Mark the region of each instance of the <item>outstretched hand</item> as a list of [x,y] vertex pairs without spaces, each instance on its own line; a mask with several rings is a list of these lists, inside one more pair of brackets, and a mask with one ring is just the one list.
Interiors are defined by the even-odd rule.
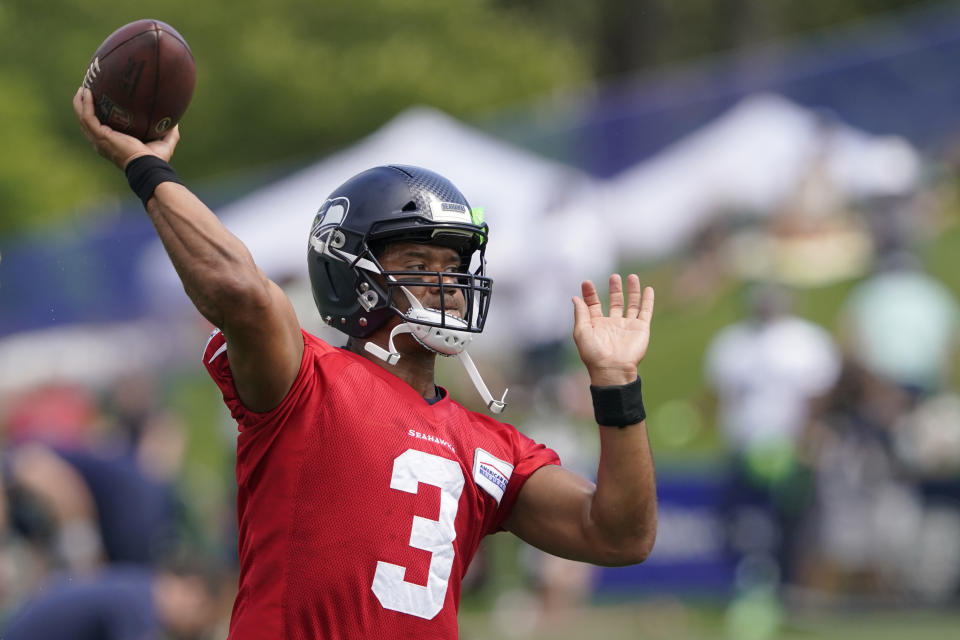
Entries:
[[128,163],[138,157],[145,155],[155,155],[168,163],[180,138],[179,125],[172,128],[160,139],[145,143],[134,137],[117,131],[99,121],[95,114],[92,94],[89,89],[80,87],[73,98],[73,106],[83,132],[99,154],[112,162],[121,169],[125,169]]
[[602,386],[626,384],[636,379],[638,366],[646,353],[650,336],[650,329],[654,306],[654,291],[652,287],[641,288],[639,277],[635,274],[628,275],[626,306],[620,274],[612,274],[609,280],[610,300],[609,315],[605,317],[596,288],[591,281],[582,282],[582,297],[574,297],[574,338],[579,354],[587,369],[593,385]]

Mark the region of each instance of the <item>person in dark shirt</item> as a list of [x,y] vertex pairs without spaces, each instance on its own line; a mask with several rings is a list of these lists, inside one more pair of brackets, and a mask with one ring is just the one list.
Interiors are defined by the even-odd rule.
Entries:
[[176,529],[179,505],[175,489],[171,482],[154,478],[144,472],[134,457],[129,455],[79,450],[57,450],[57,455],[66,462],[83,478],[95,504],[97,520],[107,562],[153,566],[176,545]]
[[103,563],[155,566],[175,548],[180,502],[172,480],[149,474],[135,457],[125,452],[51,448],[43,443],[31,442],[10,450],[6,455],[12,484],[35,498],[49,509],[57,526],[56,554],[66,570],[86,570]]
[[5,640],[160,640],[166,638],[201,638],[212,630],[219,617],[219,580],[193,572],[167,570],[153,571],[137,567],[112,567],[88,577],[63,576],[55,580],[22,606],[11,618],[0,635]]

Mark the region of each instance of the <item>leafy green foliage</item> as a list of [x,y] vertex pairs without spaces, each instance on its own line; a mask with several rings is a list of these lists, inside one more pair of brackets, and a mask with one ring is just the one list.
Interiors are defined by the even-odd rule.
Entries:
[[935,3],[939,0],[790,0],[598,0],[588,3],[579,3],[568,0],[497,0],[502,7],[544,20],[577,39],[589,43],[595,78],[607,78],[653,68],[668,63],[750,46],[793,35],[805,34],[830,25],[855,22],[868,17],[917,5]]
[[589,3],[566,0],[342,0],[210,1],[169,0],[161,5],[105,0],[94,2],[60,0],[53,5],[22,0],[0,0],[0,137],[4,152],[0,160],[0,234],[48,225],[100,204],[108,194],[123,192],[122,180],[112,167],[93,158],[79,132],[69,104],[92,52],[116,28],[135,19],[154,17],[173,24],[191,44],[199,69],[195,97],[182,125],[184,141],[176,156],[177,171],[191,180],[304,161],[346,145],[384,123],[398,111],[415,104],[431,104],[463,119],[477,118],[549,93],[584,85],[591,76],[602,79],[689,58],[750,45],[931,1],[927,0],[772,0],[763,3],[746,0],[599,0]]
[[0,84],[4,89],[0,94],[0,124],[3,152],[0,156],[0,204],[3,214],[0,218],[0,233],[21,226],[43,226],[75,211],[74,203],[92,200],[107,187],[102,174],[91,167],[92,155],[76,145],[64,144],[55,130],[56,115],[52,111],[52,106],[32,84],[23,78],[0,69]]
[[171,23],[189,42],[197,61],[198,79],[194,100],[182,123],[183,141],[175,159],[178,172],[191,179],[229,174],[239,169],[314,157],[347,144],[384,123],[403,108],[428,103],[464,119],[585,81],[588,72],[575,45],[528,19],[493,9],[486,0],[361,0],[277,0],[268,4],[246,0],[203,2],[172,0],[155,6],[109,0],[94,3],[62,0],[55,5],[9,0],[0,2],[0,134],[5,150],[0,164],[1,233],[49,223],[86,207],[123,188],[116,170],[92,156],[75,122],[70,102],[93,51],[115,28],[139,18],[152,17]]

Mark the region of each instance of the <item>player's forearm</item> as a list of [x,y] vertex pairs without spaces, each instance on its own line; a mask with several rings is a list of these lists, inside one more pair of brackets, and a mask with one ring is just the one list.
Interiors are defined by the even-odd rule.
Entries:
[[159,184],[147,205],[147,211],[189,297],[201,314],[216,326],[223,328],[225,319],[235,322],[248,315],[245,310],[255,308],[266,294],[268,281],[255,264],[248,250],[192,192],[173,181]]
[[603,545],[611,556],[609,564],[629,564],[643,561],[652,550],[656,535],[657,517],[655,473],[645,422],[624,428],[600,427],[601,455],[598,469],[596,490],[592,498],[590,508],[590,521]]

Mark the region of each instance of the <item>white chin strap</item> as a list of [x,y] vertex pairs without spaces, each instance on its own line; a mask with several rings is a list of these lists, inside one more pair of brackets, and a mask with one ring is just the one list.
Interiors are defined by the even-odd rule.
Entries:
[[[424,308],[419,300],[408,291],[406,287],[400,286],[400,290],[404,293],[412,306],[405,315],[407,321],[400,324],[391,331],[388,344],[389,351],[370,341],[365,342],[364,350],[394,366],[401,356],[394,346],[394,336],[409,332],[425,348],[445,356],[457,356],[465,368],[472,382],[491,412],[500,414],[506,406],[505,400],[508,390],[506,390],[500,400],[494,399],[484,382],[472,359],[465,350],[472,339],[472,333],[462,330],[468,326],[465,321],[437,310]],[[446,327],[429,326],[421,323],[425,321],[435,323],[440,323],[442,319]]]

